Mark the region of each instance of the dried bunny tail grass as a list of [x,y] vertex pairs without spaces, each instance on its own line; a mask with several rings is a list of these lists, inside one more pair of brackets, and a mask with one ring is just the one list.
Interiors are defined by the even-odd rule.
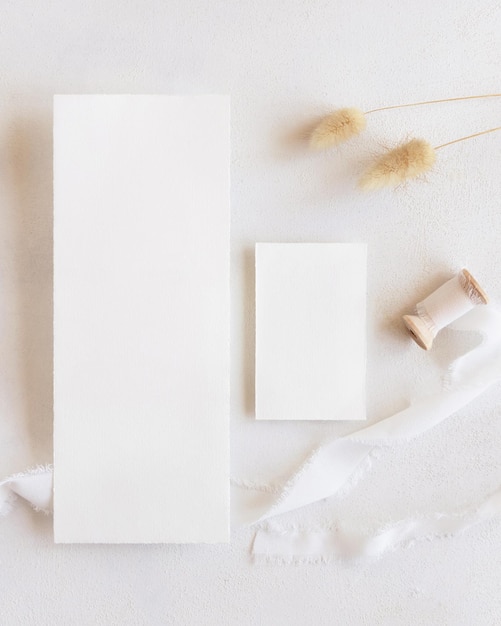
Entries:
[[324,149],[339,144],[360,133],[366,128],[366,121],[364,112],[357,108],[343,108],[335,111],[323,118],[320,122],[314,129],[310,137],[310,146],[315,149]]
[[341,143],[362,132],[366,126],[366,116],[375,113],[392,109],[397,109],[407,107],[412,107],[457,101],[488,98],[501,97],[500,93],[475,95],[409,103],[386,106],[364,111],[354,107],[337,109],[323,118],[313,130],[310,136],[310,148],[321,150]]
[[409,179],[413,179],[430,170],[436,159],[435,149],[426,141],[421,139],[412,139],[381,156],[365,173],[358,184],[364,190],[378,189],[385,187],[393,187]]

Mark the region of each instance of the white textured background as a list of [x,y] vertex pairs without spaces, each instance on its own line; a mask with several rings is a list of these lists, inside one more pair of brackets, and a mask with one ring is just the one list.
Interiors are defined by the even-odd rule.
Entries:
[[[366,241],[369,245],[369,420],[378,420],[400,408],[429,385],[447,359],[474,344],[472,338],[456,341],[451,331],[443,332],[430,355],[417,349],[402,331],[399,316],[455,270],[466,264],[501,306],[500,244],[501,218],[500,136],[493,134],[443,150],[429,179],[395,191],[363,195],[354,189],[363,160],[385,145],[417,133],[436,145],[501,123],[501,100],[458,103],[383,113],[371,117],[368,131],[355,142],[329,154],[309,155],[302,138],[314,119],[332,107],[351,105],[363,107],[501,90],[501,8],[498,0],[347,1],[335,0],[113,0],[1,0],[0,15],[0,476],[51,458],[52,417],[51,106],[53,93],[179,93],[226,92],[232,95],[233,326],[232,429],[232,475],[265,480],[289,472],[319,442],[353,429],[352,424],[253,422],[253,241]],[[53,546],[51,520],[21,507],[0,522],[0,621],[1,625],[188,625],[247,626],[415,624],[460,626],[501,624],[501,523],[494,522],[454,539],[421,544],[364,566],[251,563],[248,553],[251,530],[235,532],[230,546]],[[311,507],[303,519],[339,522],[365,531],[411,513],[450,509],[479,500],[501,483],[501,385],[421,439],[383,457],[368,478],[349,497]]]

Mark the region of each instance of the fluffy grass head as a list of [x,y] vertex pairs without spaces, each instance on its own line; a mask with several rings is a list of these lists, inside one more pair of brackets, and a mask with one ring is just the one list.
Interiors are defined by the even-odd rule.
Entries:
[[339,144],[360,133],[365,129],[366,125],[365,113],[357,108],[343,108],[337,110],[323,118],[317,126],[313,130],[310,137],[310,146],[314,149],[321,150]]
[[394,187],[409,179],[413,179],[430,170],[435,161],[436,155],[435,150],[427,141],[420,139],[412,139],[378,158],[362,177],[359,184],[362,189],[367,190],[377,189],[385,187]]

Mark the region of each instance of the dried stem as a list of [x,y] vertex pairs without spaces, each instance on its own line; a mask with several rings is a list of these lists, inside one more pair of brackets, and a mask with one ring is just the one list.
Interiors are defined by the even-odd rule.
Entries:
[[443,99],[410,103],[404,104],[395,105],[387,106],[370,110],[365,112],[366,115],[377,112],[387,110],[399,108],[409,107],[433,104],[464,100],[488,98],[501,97],[501,94],[497,93],[498,94],[492,94],[476,95]]
[[452,141],[434,147],[435,150],[437,150],[450,145],[469,139],[500,130],[501,130],[501,126],[479,132],[468,136],[462,137]]

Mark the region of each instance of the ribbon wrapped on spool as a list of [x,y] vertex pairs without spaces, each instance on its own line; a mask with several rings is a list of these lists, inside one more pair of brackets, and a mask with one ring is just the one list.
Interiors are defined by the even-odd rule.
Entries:
[[431,349],[434,339],[439,331],[461,317],[476,306],[488,303],[488,296],[468,270],[464,269],[426,298],[416,305],[416,315],[403,315],[403,320],[413,339],[420,347],[426,350]]

